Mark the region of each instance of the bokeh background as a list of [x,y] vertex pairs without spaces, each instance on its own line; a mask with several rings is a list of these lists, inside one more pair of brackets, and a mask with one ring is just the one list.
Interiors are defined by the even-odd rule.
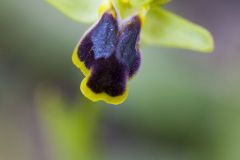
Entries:
[[44,1],[40,0],[1,0],[0,7],[0,160],[123,160],[240,160],[240,27],[240,1],[236,0],[174,0],[165,7],[170,10],[208,28],[215,38],[216,48],[212,54],[204,54],[185,50],[142,46],[143,60],[140,72],[130,83],[130,95],[125,103],[116,107],[101,102],[94,104],[84,98],[79,91],[79,84],[82,78],[80,71],[75,68],[71,61],[72,50],[89,25],[75,23]]

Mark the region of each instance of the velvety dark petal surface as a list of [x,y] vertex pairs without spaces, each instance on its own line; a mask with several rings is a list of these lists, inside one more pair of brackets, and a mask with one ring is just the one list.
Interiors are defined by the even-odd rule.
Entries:
[[91,75],[87,84],[90,89],[94,92],[96,93],[100,93],[104,92],[113,97],[119,96],[123,94],[125,92],[127,80],[128,80],[128,73],[125,65],[119,63],[115,56],[112,56],[108,58],[107,59],[103,58],[97,60],[95,64],[93,66]]
[[106,58],[112,55],[115,49],[115,48],[117,41],[118,25],[117,20],[112,13],[106,12],[102,15],[102,16],[100,20],[85,36],[80,43],[77,53],[80,60],[80,61],[84,62],[87,68],[90,69],[91,66],[96,59],[102,58]]
[[94,51],[94,55],[95,59],[102,58],[107,58],[112,55],[115,49],[117,42],[118,25],[116,20],[112,15],[107,13],[108,14],[104,14],[98,25],[93,31],[91,37],[93,44],[92,50]]
[[82,92],[85,96],[93,101],[103,100],[108,103],[115,104],[120,104],[127,98],[128,92],[127,82],[137,71],[139,69],[141,57],[140,58],[139,43],[139,36],[141,28],[141,21],[138,15],[134,16],[121,25],[119,29],[118,23],[117,16],[116,12],[106,11],[102,16],[98,23],[90,29],[90,30],[84,37],[77,48],[76,53],[74,58],[73,56],[73,61],[83,72],[86,77],[82,81],[80,88]]
[[120,31],[119,37],[118,40],[118,44],[116,50],[116,56],[119,62],[123,63],[127,68],[129,72],[129,77],[132,77],[136,72],[139,68],[140,64],[140,59],[141,59],[140,55],[139,46],[139,36],[141,28],[141,22],[139,17],[138,16],[134,16],[128,21],[124,24],[123,25]]

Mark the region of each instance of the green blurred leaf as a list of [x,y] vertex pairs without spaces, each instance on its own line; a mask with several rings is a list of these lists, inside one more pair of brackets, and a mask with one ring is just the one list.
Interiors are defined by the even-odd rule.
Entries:
[[61,0],[47,0],[47,1],[59,10],[69,17],[78,22],[87,23],[95,22],[98,17],[98,9],[102,2],[101,0]]
[[166,10],[162,8],[152,7],[147,15],[146,20],[144,24],[142,35],[142,39],[145,43],[159,46],[159,45],[163,46],[189,49],[204,52],[209,52],[213,51],[214,45],[213,39],[210,33],[204,28],[197,25]]
[[56,89],[48,87],[42,87],[36,90],[35,103],[36,104],[40,122],[44,133],[44,136],[47,137],[50,151],[53,151],[53,160],[78,160],[82,159],[85,160],[96,159],[97,151],[96,144],[97,146],[96,137],[97,129],[99,118],[100,112],[100,108],[93,103],[89,103],[89,101],[80,100],[76,100],[69,102],[65,100],[63,95]]

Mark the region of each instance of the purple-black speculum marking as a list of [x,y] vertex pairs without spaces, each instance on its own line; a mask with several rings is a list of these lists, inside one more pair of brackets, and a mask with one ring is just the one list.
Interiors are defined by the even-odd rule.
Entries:
[[126,88],[127,81],[136,73],[139,68],[141,59],[140,55],[139,46],[139,36],[141,28],[141,21],[138,15],[132,17],[120,25],[118,19],[110,12],[105,12],[102,16],[98,23],[88,32],[82,40],[78,48],[77,54],[79,59],[84,63],[87,69],[91,70],[91,74],[87,83],[87,85],[91,90],[97,94],[104,92],[110,96],[113,97],[119,96],[123,94]]

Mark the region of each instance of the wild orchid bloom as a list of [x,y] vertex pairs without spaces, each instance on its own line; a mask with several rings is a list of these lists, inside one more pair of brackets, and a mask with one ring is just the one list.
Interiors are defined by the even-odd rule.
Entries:
[[128,92],[127,82],[136,73],[139,68],[140,64],[139,37],[141,28],[141,16],[137,14],[123,22],[120,19],[117,12],[111,3],[101,8],[105,8],[100,19],[85,35],[77,46],[73,54],[73,62],[83,73],[86,76],[82,82],[80,88],[83,94],[92,101],[97,101],[102,100],[108,103],[115,104],[120,104],[127,98]]
[[90,30],[84,35],[75,49],[72,58],[74,63],[83,73],[85,77],[81,83],[80,88],[83,94],[89,99],[93,101],[104,101],[108,103],[117,105],[125,101],[128,95],[128,88],[127,84],[129,79],[133,77],[139,69],[141,58],[141,54],[139,50],[140,37],[145,43],[149,44],[190,49],[205,52],[211,52],[214,46],[212,36],[208,31],[201,27],[169,12],[160,7],[169,0],[108,0],[103,3],[99,0],[47,0],[52,4],[74,20],[81,22],[87,22],[95,20],[98,16],[96,10],[100,10],[100,18],[96,24],[92,26]]

